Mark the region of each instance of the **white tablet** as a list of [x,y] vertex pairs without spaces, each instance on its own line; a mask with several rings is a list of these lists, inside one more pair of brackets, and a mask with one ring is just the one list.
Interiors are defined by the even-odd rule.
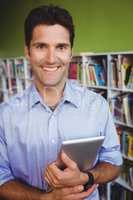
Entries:
[[[103,142],[104,138],[104,136],[97,136],[99,137],[95,137],[79,139],[67,140],[62,142],[61,150],[62,150],[73,160],[77,163],[80,170],[85,171],[92,168],[97,156],[99,150]],[[61,168],[64,168],[64,166],[65,165],[61,164]]]

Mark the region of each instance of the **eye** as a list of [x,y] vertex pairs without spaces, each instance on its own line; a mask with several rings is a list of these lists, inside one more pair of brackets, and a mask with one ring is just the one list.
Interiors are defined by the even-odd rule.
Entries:
[[61,50],[65,49],[64,45],[58,45],[57,48]]
[[38,44],[36,46],[37,49],[42,49],[46,47],[46,45],[42,43]]
[[57,49],[62,50],[64,50],[68,48],[68,45],[64,44],[59,44],[57,47]]

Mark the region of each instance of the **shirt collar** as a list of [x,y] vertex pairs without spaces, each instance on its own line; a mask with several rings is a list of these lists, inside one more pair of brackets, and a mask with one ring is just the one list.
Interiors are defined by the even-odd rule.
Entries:
[[[77,82],[70,80],[72,81],[68,80],[67,79],[64,90],[63,102],[68,102],[74,105],[75,107],[79,107],[81,99],[81,97],[76,89],[76,85],[75,83]],[[29,97],[29,108],[31,108],[35,105],[39,103],[40,103],[44,104],[42,99],[34,84],[32,84],[30,88]]]
[[42,99],[34,84],[32,84],[30,88],[29,97],[29,108],[31,108],[38,103],[41,103],[42,101]]
[[63,98],[64,102],[66,101],[71,103],[72,104],[76,107],[79,107],[80,106],[81,98],[81,97],[78,92],[76,88],[76,82],[71,80],[67,80],[66,83],[64,91],[64,96]]

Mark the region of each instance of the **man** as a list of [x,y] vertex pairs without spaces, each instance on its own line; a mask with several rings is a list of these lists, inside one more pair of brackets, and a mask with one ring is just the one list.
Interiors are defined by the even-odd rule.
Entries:
[[[14,97],[8,102],[1,105],[0,116],[0,199],[13,200],[66,200],[99,199],[97,188],[97,184],[108,182],[118,176],[122,162],[116,131],[109,110],[108,105],[104,99],[99,95],[92,92],[85,88],[79,86],[77,83],[67,80],[69,65],[71,60],[74,35],[74,28],[71,16],[66,10],[55,6],[42,6],[31,11],[25,21],[25,53],[31,65],[31,69],[34,77],[34,82],[32,86],[25,91],[23,95],[18,95]],[[84,172],[80,171],[76,163],[70,159],[67,155],[62,152],[61,157],[62,161],[67,167],[62,171],[58,166],[58,154],[60,149],[61,141],[65,139],[70,139],[84,137],[94,137],[99,135],[105,135],[105,139],[97,159],[96,165],[88,172]],[[48,193],[49,187],[52,189]]]

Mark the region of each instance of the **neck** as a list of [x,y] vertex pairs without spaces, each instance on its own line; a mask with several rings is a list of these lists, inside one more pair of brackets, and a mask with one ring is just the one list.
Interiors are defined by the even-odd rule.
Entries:
[[40,85],[39,84],[35,82],[35,86],[36,84],[37,89],[41,96],[43,100],[44,103],[45,101],[45,105],[46,103],[49,107],[53,107],[55,108],[59,103],[63,95],[64,88],[65,86],[65,81],[60,87],[52,86],[46,86],[40,87]]

